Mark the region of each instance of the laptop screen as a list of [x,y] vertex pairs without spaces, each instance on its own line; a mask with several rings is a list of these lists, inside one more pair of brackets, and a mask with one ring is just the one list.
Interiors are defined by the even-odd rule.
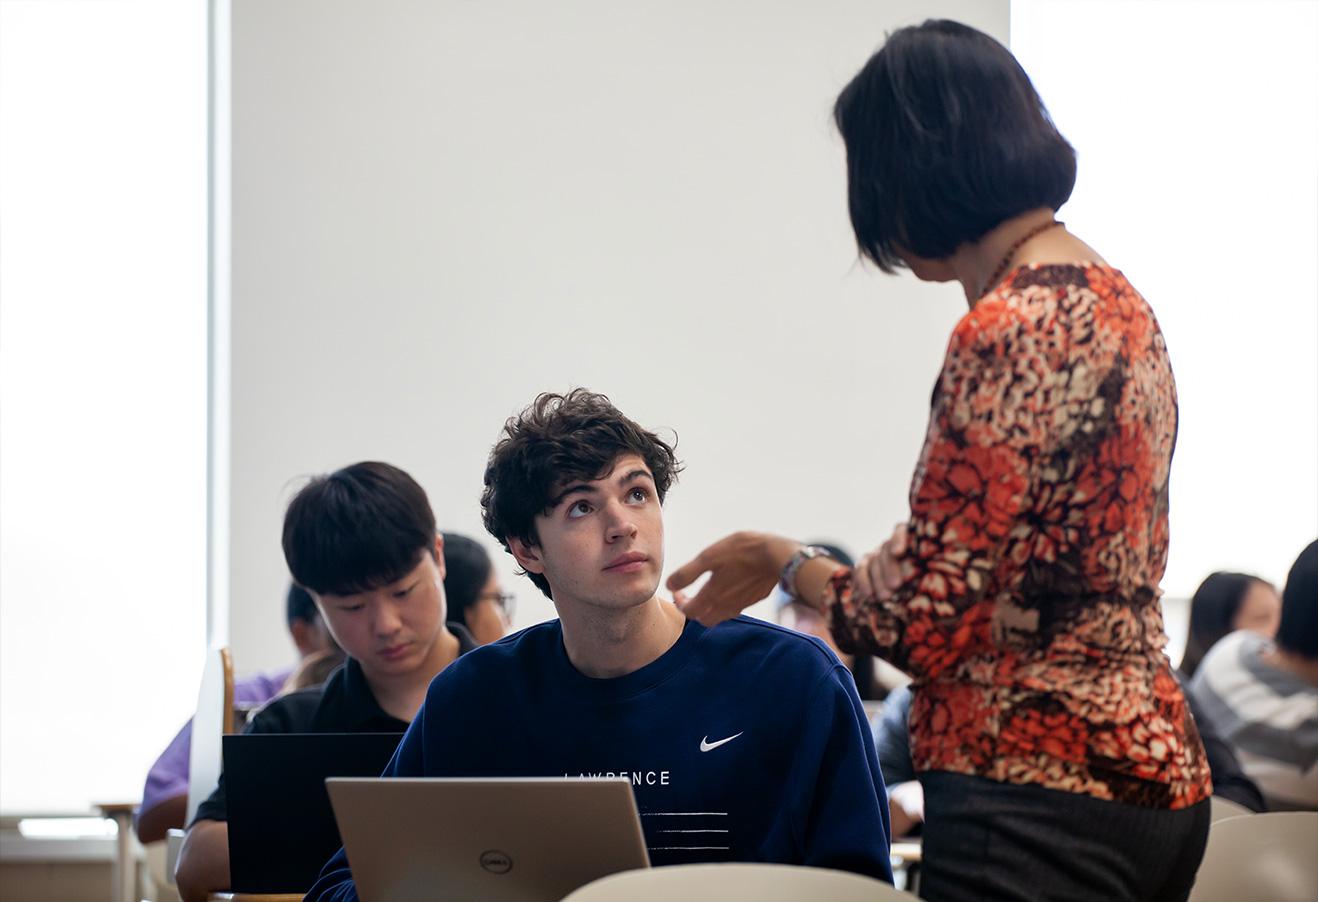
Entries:
[[649,867],[645,839],[630,782],[624,778],[504,778],[434,778],[332,779],[328,783],[359,897],[377,902],[412,902],[419,899],[453,902],[557,902],[583,885],[616,872]]
[[401,734],[361,733],[300,734],[240,734],[223,736],[224,775],[227,799],[231,888],[235,892],[262,893],[302,893],[310,888],[324,865],[342,844],[324,784],[326,777],[377,777],[384,771],[401,739]]

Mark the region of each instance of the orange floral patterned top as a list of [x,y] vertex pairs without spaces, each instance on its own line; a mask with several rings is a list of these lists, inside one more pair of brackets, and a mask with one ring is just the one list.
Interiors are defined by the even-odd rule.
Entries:
[[1158,599],[1168,546],[1168,479],[1177,426],[1175,386],[1162,334],[1148,305],[1120,273],[1104,265],[1046,265],[1017,268],[958,322],[933,398],[929,430],[911,488],[910,552],[903,565],[904,585],[886,602],[853,600],[850,570],[835,573],[825,597],[840,646],[881,655],[915,678],[910,733],[916,770],[944,770],[1165,809],[1182,808],[1208,798],[1212,786],[1202,744],[1163,648],[1166,641]]

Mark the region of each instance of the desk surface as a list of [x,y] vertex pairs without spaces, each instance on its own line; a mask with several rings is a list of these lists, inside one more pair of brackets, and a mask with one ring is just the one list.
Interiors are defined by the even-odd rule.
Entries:
[[922,859],[922,846],[919,840],[910,841],[893,841],[890,845],[890,854],[904,863],[919,863]]
[[[299,902],[304,897],[299,894],[266,894],[226,893],[213,893],[209,895],[208,902]],[[896,841],[891,843],[890,854],[907,865],[922,861],[922,845],[918,839],[913,841]]]
[[107,802],[103,803],[98,803],[94,806],[102,812],[104,816],[109,817],[126,814],[131,815],[139,803],[137,802]]

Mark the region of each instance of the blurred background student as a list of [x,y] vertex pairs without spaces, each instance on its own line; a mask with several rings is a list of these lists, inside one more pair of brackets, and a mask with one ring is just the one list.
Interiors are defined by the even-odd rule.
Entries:
[[[260,673],[234,680],[234,706],[240,712],[252,711],[284,690],[319,684],[342,659],[342,654],[323,622],[309,593],[291,582],[287,591],[285,609],[287,627],[300,659],[297,667],[266,673]],[[192,723],[190,718],[149,769],[135,824],[139,840],[144,844],[164,839],[168,829],[184,827],[188,786]]]
[[1281,600],[1274,585],[1256,576],[1242,573],[1219,571],[1211,574],[1202,582],[1191,599],[1188,639],[1179,669],[1183,682],[1192,679],[1203,657],[1218,640],[1237,630],[1249,630],[1269,638],[1275,635],[1281,617]]
[[489,554],[480,543],[462,534],[447,531],[443,535],[447,570],[444,581],[448,604],[447,622],[465,627],[477,644],[487,644],[502,638],[509,630],[514,611],[515,595],[503,590]]
[[1196,715],[1206,727],[1231,744],[1246,774],[1258,785],[1270,810],[1318,810],[1318,540],[1304,548],[1289,572],[1283,593],[1279,623],[1272,638],[1244,628],[1219,639],[1202,659],[1189,686],[1197,705]]

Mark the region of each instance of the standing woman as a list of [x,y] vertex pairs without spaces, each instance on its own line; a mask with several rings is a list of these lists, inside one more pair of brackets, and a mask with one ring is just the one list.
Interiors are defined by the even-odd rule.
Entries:
[[[1164,651],[1159,582],[1166,562],[1168,478],[1177,425],[1175,388],[1163,339],[1149,306],[1123,275],[1053,218],[1075,184],[1075,156],[1016,60],[995,39],[957,22],[933,21],[895,32],[839,96],[834,115],[847,149],[850,215],[860,252],[886,272],[908,266],[920,280],[960,282],[971,309],[955,327],[935,391],[926,441],[910,489],[910,520],[854,571],[784,537],[737,532],[707,549],[668,580],[688,616],[712,625],[766,595],[774,582],[828,616],[839,647],[886,658],[915,677],[910,726],[913,761],[926,791],[923,894],[934,899],[1018,899],[1173,900],[1187,897],[1206,842],[1211,785],[1200,740]],[[680,591],[708,570],[711,580],[689,601]]]

